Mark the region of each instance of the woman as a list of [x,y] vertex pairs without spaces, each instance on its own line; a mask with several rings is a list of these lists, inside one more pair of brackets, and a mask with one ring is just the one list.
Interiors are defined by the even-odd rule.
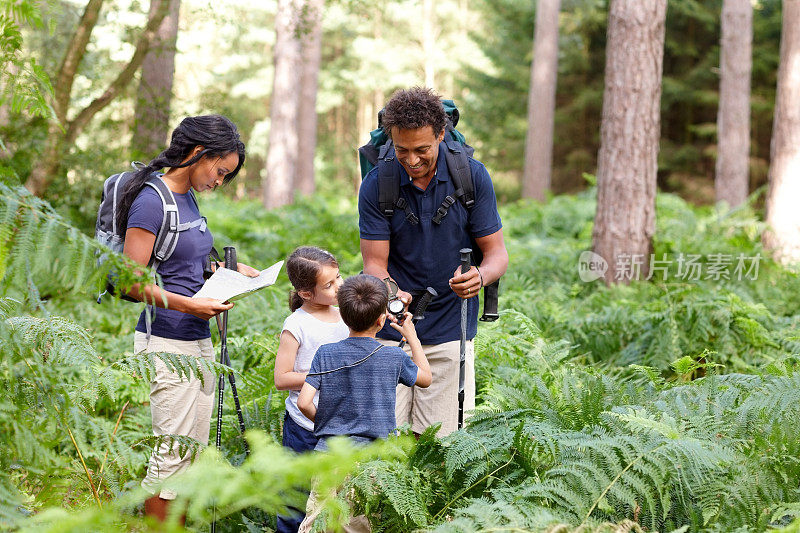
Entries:
[[[163,180],[175,198],[181,223],[202,219],[191,189],[196,191],[213,190],[235,178],[245,160],[245,149],[235,125],[227,118],[217,115],[186,117],[173,132],[169,147],[131,178],[120,198],[117,225],[125,234],[124,254],[140,264],[147,265],[151,258],[157,233],[163,221],[163,205],[158,193],[144,183],[155,173]],[[152,316],[145,310],[139,318],[134,337],[134,352],[169,352],[214,360],[208,320],[234,305],[208,298],[191,298],[202,286],[205,260],[211,249],[214,240],[204,221],[181,232],[172,255],[156,267],[164,286],[136,284],[127,291],[129,296],[154,306]],[[150,401],[154,435],[184,435],[207,445],[214,392],[214,377],[208,372],[202,381],[193,376],[189,378],[170,371],[160,359],[156,357],[156,374],[151,383]],[[165,442],[153,450],[142,487],[154,495],[145,501],[145,513],[164,521],[170,501],[176,497],[174,491],[163,489],[156,493],[164,479],[186,468],[191,463],[189,455],[180,456],[176,445]],[[242,274],[257,276],[256,270],[240,263],[237,267]],[[149,333],[147,320],[152,318]]]

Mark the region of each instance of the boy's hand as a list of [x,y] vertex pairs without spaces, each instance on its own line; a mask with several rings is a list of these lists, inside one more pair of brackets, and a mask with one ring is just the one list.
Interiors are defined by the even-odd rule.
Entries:
[[388,315],[391,322],[391,327],[403,334],[406,340],[410,342],[417,339],[416,329],[413,323],[413,317],[410,312],[406,311],[403,320],[402,325],[397,324],[397,319],[392,315]]

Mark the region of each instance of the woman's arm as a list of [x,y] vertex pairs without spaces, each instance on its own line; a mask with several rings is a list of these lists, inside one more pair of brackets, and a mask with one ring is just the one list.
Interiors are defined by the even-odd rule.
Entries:
[[301,390],[305,381],[307,373],[303,372],[295,372],[294,367],[298,350],[300,345],[294,335],[287,330],[283,330],[280,336],[279,345],[276,356],[274,374],[275,387],[279,390]]
[[[233,303],[223,303],[211,298],[192,298],[164,290],[154,283],[146,285],[136,283],[127,290],[126,294],[137,300],[159,307],[173,309],[196,316],[204,320],[208,320],[214,316],[233,307]],[[156,237],[153,233],[141,228],[127,228],[123,253],[137,263],[147,265],[151,257]]]

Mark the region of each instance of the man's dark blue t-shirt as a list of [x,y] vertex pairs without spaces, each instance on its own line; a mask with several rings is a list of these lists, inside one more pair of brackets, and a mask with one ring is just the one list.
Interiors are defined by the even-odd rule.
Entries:
[[[399,167],[401,184],[400,196],[406,199],[411,210],[420,220],[416,226],[407,220],[403,211],[398,209],[391,218],[385,217],[378,205],[378,168],[373,169],[364,179],[359,194],[359,216],[360,238],[367,240],[390,240],[388,272],[402,290],[423,292],[430,285],[439,293],[426,310],[424,319],[416,325],[417,334],[423,344],[439,344],[460,339],[460,299],[450,288],[448,282],[460,263],[460,248],[472,247],[471,239],[490,235],[500,230],[502,226],[490,177],[484,165],[473,159],[468,160],[475,187],[475,205],[469,212],[459,200],[451,206],[439,226],[431,221],[447,195],[456,197],[454,184],[447,169],[444,144],[440,144],[436,175],[424,191],[413,185],[407,173],[395,158],[394,164]],[[467,338],[474,338],[477,331],[478,298],[469,298]],[[400,340],[400,334],[387,325],[376,336],[386,339]]]
[[[322,345],[317,351],[305,381],[320,392],[314,424],[314,433],[319,439],[339,435],[360,437],[370,439],[386,438],[396,427],[395,411],[396,389],[398,383],[413,387],[417,379],[418,367],[403,350],[395,346],[384,346],[373,337],[350,337],[336,343]],[[374,351],[374,353],[361,363],[345,368],[365,358]]]
[[[213,235],[204,225],[180,232],[174,252],[169,258],[158,266],[157,272],[161,277],[164,290],[186,296],[193,296],[203,285],[203,266],[213,244]],[[172,309],[155,308],[151,333],[156,336],[179,340],[196,340],[210,337],[209,321]],[[163,209],[162,202],[157,192],[149,186],[145,186],[135,199],[129,211],[127,227],[143,228],[157,236],[163,220]],[[181,223],[191,222],[200,218],[199,210],[189,192],[183,194],[173,193],[177,206]],[[146,332],[145,311],[140,316],[135,331]]]

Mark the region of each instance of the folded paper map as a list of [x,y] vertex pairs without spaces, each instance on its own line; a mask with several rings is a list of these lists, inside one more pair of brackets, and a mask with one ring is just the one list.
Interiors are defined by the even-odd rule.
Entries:
[[281,261],[261,271],[258,277],[250,277],[233,270],[225,268],[218,268],[212,276],[207,280],[203,286],[193,297],[197,298],[204,297],[216,299],[222,302],[233,301],[248,295],[256,291],[274,284],[284,261]]

